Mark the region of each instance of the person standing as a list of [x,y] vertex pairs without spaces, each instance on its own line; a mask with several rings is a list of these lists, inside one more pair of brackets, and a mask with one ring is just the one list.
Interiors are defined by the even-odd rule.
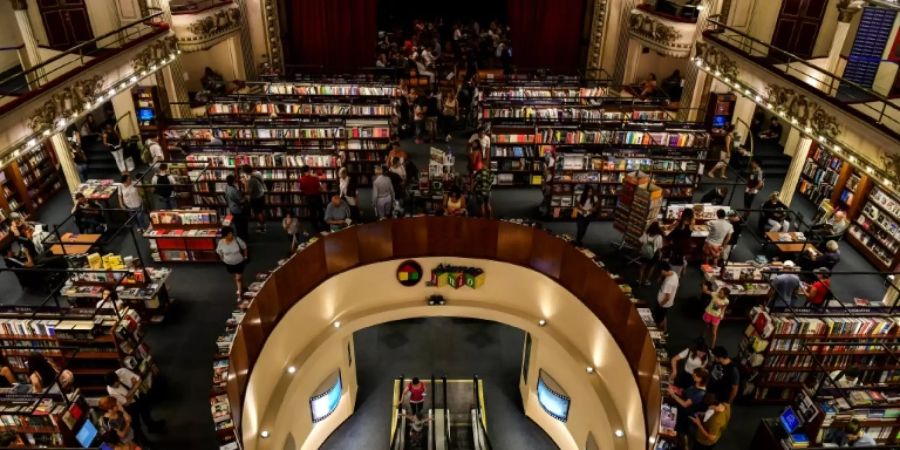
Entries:
[[290,208],[287,208],[282,221],[283,229],[290,238],[290,253],[293,253],[296,249],[299,243],[300,233],[300,226],[299,219],[295,217],[290,210]]
[[428,132],[428,142],[435,142],[437,137],[437,131],[438,119],[441,115],[440,106],[441,104],[437,90],[433,89],[428,95],[426,103],[426,128]]
[[393,206],[395,199],[395,194],[392,181],[389,177],[384,174],[384,168],[380,166],[375,166],[375,174],[376,178],[373,182],[373,189],[372,194],[373,204],[373,208],[378,219],[390,218],[392,216]]
[[419,378],[414,377],[408,385],[407,385],[403,394],[404,396],[408,395],[409,399],[410,407],[412,413],[417,414],[423,410],[424,403],[427,392],[427,387]]
[[671,265],[665,261],[660,264],[661,273],[663,278],[657,298],[658,305],[656,309],[655,319],[659,327],[664,333],[667,332],[667,318],[668,310],[674,305],[677,292],[679,285],[679,277],[672,269]]
[[243,285],[242,278],[248,256],[248,250],[245,242],[239,237],[235,236],[234,231],[231,227],[225,226],[220,229],[221,238],[217,245],[216,252],[226,267],[227,272],[233,276],[236,288],[236,293],[239,299],[243,291]]
[[125,163],[122,139],[118,130],[114,124],[107,124],[102,135],[102,142],[114,159],[120,174],[127,174],[127,168]]
[[173,179],[168,173],[168,163],[163,163],[159,165],[157,174],[154,175],[151,180],[157,200],[157,209],[173,210],[176,206],[175,191],[173,185]]
[[133,418],[124,408],[124,407],[114,396],[105,396],[100,399],[97,406],[104,412],[100,419],[100,427],[103,432],[103,440],[114,443],[114,445],[127,445],[132,444],[135,439],[135,434],[140,433],[137,439],[146,445],[148,439],[139,431],[136,433],[132,422]]
[[425,131],[425,124],[427,108],[424,100],[421,97],[416,99],[413,110],[413,117],[415,133],[415,143],[419,144],[423,143],[423,138]]
[[[670,365],[671,369],[669,377],[669,382],[681,388],[687,388],[693,383],[692,376],[695,369],[707,366],[710,359],[708,346],[703,338],[696,338],[690,347],[686,348],[670,359]],[[684,361],[681,370],[678,369],[679,362]]]
[[401,148],[399,140],[392,141],[390,150],[384,163],[390,165],[395,158],[399,158],[401,161],[401,163],[405,163],[409,158],[408,153]]
[[704,414],[697,414],[689,417],[690,421],[696,426],[696,430],[693,440],[692,450],[709,450],[714,449],[726,429],[731,417],[731,404],[720,400],[715,394],[707,394],[704,398],[703,403],[708,407]]
[[703,250],[705,263],[712,265],[713,267],[718,266],[721,256],[724,244],[729,241],[733,228],[731,222],[725,219],[726,215],[724,208],[716,211],[716,219],[711,221],[707,224],[708,230],[708,235],[705,241]]
[[446,91],[442,98],[442,119],[443,125],[442,130],[446,135],[445,139],[448,143],[452,138],[452,131],[457,120],[459,112],[459,104],[457,96],[451,91]]
[[669,233],[667,237],[668,241],[668,261],[677,274],[681,277],[689,255],[691,254],[693,247],[692,241],[694,220],[694,213],[692,209],[684,209],[675,226]]
[[727,169],[731,156],[734,137],[734,125],[731,123],[727,123],[724,128],[725,133],[724,138],[724,146],[720,151],[719,156],[719,160],[713,168],[708,174],[709,178],[714,178],[717,171],[720,173],[720,178],[727,179]]
[[731,253],[739,241],[744,225],[744,221],[740,214],[735,211],[730,211],[728,214],[728,220],[732,227],[732,231],[728,239],[724,243],[722,254],[722,261],[726,263],[730,260]]
[[88,199],[82,192],[77,192],[74,198],[75,202],[71,211],[71,213],[74,217],[76,225],[81,233],[101,233],[106,231],[106,225],[103,221],[103,215],[102,208],[94,200]]
[[149,164],[156,164],[164,160],[165,156],[161,146],[155,138],[149,138],[145,140],[145,144],[148,150],[150,158]]
[[[491,142],[490,136],[486,132],[485,126],[481,126],[477,130],[469,139],[470,155],[477,152],[479,155],[470,156],[470,162],[478,161],[482,164],[489,159]],[[479,167],[473,164],[471,168],[476,171]]]
[[258,223],[256,232],[265,233],[266,229],[265,220],[265,204],[267,189],[262,173],[258,171],[254,171],[250,165],[243,165],[241,169],[244,179],[244,191],[248,193],[250,204],[251,212],[256,218]]
[[133,182],[131,174],[126,174],[122,175],[121,184],[119,187],[119,198],[120,204],[134,215],[136,224],[140,233],[149,227],[149,219],[144,212],[143,201],[137,187]]
[[352,214],[352,218],[355,222],[359,222],[360,218],[360,215],[358,199],[358,190],[356,181],[350,176],[346,167],[344,167],[339,170],[339,195],[346,203],[350,208]]
[[235,175],[228,175],[226,178],[226,185],[224,195],[226,202],[226,209],[228,213],[232,215],[232,219],[237,235],[242,239],[246,239],[249,237],[248,222],[248,218],[245,211],[244,199],[237,185]]
[[792,306],[792,302],[801,286],[801,282],[798,276],[794,271],[795,265],[792,261],[788,260],[783,263],[782,269],[782,273],[773,276],[770,281],[771,289],[774,301],[774,306],[783,308],[788,306]]
[[78,128],[73,124],[66,130],[66,135],[72,155],[73,161],[79,176],[79,181],[83,183],[87,181],[87,172],[88,168],[86,155],[84,153],[82,143],[82,137]]
[[714,292],[705,310],[702,318],[704,322],[708,324],[711,330],[711,346],[715,346],[717,341],[717,334],[719,325],[726,312],[729,301],[730,289],[726,287],[721,287],[718,291]]
[[641,263],[641,267],[639,273],[638,283],[648,287],[651,283],[651,280],[654,270],[658,265],[660,261],[664,242],[663,233],[658,221],[653,221],[639,239],[640,244],[639,255]]
[[[473,190],[480,207],[481,216],[487,218],[493,218],[493,213],[491,203],[491,193],[492,187],[495,181],[495,175],[483,165],[480,169],[475,172],[473,179]],[[586,189],[592,189],[589,185]],[[580,238],[575,240],[580,242]],[[598,204],[594,201],[593,205]],[[585,197],[583,193],[582,198]]]
[[340,195],[333,195],[325,210],[324,217],[325,221],[328,225],[331,232],[338,231],[348,226],[352,221],[352,213],[349,207],[342,199]]
[[107,394],[117,402],[132,417],[132,426],[138,436],[144,436],[141,424],[143,423],[151,433],[157,433],[164,428],[165,422],[155,420],[152,416],[151,407],[147,399],[140,392],[142,381],[138,375],[129,369],[122,367],[107,374],[105,378]]
[[303,166],[300,171],[301,175],[299,181],[299,190],[303,196],[304,204],[307,208],[309,212],[309,217],[314,233],[325,229],[323,220],[324,206],[322,196],[322,185],[320,179],[316,176],[311,174],[309,166]]
[[[586,185],[574,206],[573,213],[576,223],[576,234],[574,244],[579,247],[583,247],[583,239],[586,234],[588,227],[595,216],[599,205],[599,200],[594,191],[594,186]],[[481,170],[487,171],[487,169],[483,168]]]
[[752,158],[750,162],[749,172],[747,178],[744,195],[744,209],[751,209],[753,201],[764,185],[763,173],[758,161]]
[[740,380],[740,372],[737,366],[731,358],[727,350],[721,346],[717,346],[712,349],[713,362],[710,373],[709,391],[714,394],[723,402],[732,404],[737,396],[739,390]]

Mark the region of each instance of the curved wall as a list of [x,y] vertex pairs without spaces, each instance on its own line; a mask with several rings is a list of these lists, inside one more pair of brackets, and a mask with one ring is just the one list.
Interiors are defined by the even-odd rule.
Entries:
[[[646,448],[647,430],[656,430],[660,402],[656,357],[648,333],[633,307],[602,268],[565,242],[539,230],[509,223],[475,219],[422,217],[358,226],[323,238],[295,256],[273,273],[257,296],[240,327],[232,349],[228,388],[234,418],[240,422],[246,449],[277,448],[288,438],[309,444],[318,442],[351,413],[355,398],[355,369],[346,356],[352,330],[399,318],[438,315],[476,317],[508,323],[532,333],[534,340],[528,385],[521,386],[527,414],[538,422],[564,448],[583,448],[589,431],[607,448]],[[398,260],[412,257],[422,262],[426,274],[439,262],[451,262],[455,256],[474,258],[470,265],[485,269],[487,280],[480,289],[404,288],[394,280]],[[550,372],[573,396],[571,420],[566,425],[542,420],[547,416],[536,403],[533,387],[539,367]],[[326,376],[340,366],[346,388],[338,411],[315,427],[309,426],[308,395]],[[448,299],[448,306],[425,307],[425,297],[438,291]],[[610,429],[621,425],[627,434],[624,439],[612,439]],[[300,369],[291,378],[284,369],[291,364]],[[267,440],[257,438],[263,428],[273,433]],[[586,375],[586,365],[596,366],[598,374]],[[544,329],[536,326],[541,317],[550,322]],[[340,329],[330,326],[335,319],[343,322]]]

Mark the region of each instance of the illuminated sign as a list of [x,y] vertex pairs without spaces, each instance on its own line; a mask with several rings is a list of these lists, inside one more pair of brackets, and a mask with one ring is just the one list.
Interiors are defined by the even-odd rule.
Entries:
[[550,377],[545,372],[540,371],[537,387],[537,395],[539,403],[544,410],[551,416],[560,421],[566,422],[568,418],[569,408],[571,402],[570,398],[563,393],[557,391],[562,391]]
[[323,392],[311,398],[310,399],[310,406],[313,424],[328,417],[337,407],[340,401],[342,390],[342,385],[340,373],[337,373],[333,385]]
[[467,286],[474,289],[483,285],[485,280],[485,275],[483,270],[479,268],[465,267],[441,264],[431,271],[431,277],[429,282],[429,286],[438,287],[448,286],[457,289],[463,286]]

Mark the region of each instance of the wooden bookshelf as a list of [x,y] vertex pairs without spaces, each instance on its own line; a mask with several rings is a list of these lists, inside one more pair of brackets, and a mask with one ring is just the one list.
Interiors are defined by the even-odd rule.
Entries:
[[[137,266],[129,259],[125,259],[124,265],[109,265],[106,261],[123,261],[119,255],[108,254],[101,258],[98,253],[87,256],[89,264],[72,274],[60,290],[60,295],[66,298],[72,307],[87,308],[112,307],[105,299],[104,291],[115,291],[118,299],[125,305],[138,311],[145,321],[157,323],[162,321],[170,303],[166,283],[172,269],[164,268],[142,268]],[[104,262],[100,264],[92,263],[99,258]]]
[[215,251],[217,240],[220,236],[219,229],[220,225],[219,214],[213,210],[189,209],[191,210],[163,210],[150,212],[151,228],[142,235],[149,241],[152,259],[157,262],[218,262],[218,257]]
[[814,141],[808,152],[806,161],[803,168],[797,190],[802,195],[817,205],[826,199],[831,200],[834,194],[835,188],[841,180],[846,180],[848,172],[852,171],[852,166],[844,162],[842,158],[819,146]]
[[900,201],[896,195],[881,186],[873,186],[865,198],[859,200],[860,206],[858,213],[850,227],[847,240],[856,248],[875,266],[881,271],[888,271],[900,265]]

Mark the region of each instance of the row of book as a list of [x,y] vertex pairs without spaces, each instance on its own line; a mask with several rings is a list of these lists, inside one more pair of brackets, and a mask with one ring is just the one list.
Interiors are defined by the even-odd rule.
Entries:
[[349,84],[309,84],[289,83],[280,82],[266,84],[265,92],[269,94],[284,95],[313,96],[394,96],[400,91],[396,87],[382,86],[365,86]]
[[589,98],[604,97],[609,95],[609,88],[602,87],[588,88],[584,87],[580,88],[545,88],[517,87],[519,88],[497,89],[491,90],[485,98],[489,100],[541,99]]
[[178,210],[162,210],[149,213],[151,224],[156,225],[217,225],[219,221],[218,213],[209,210],[203,211]]
[[210,104],[208,110],[210,115],[252,114],[314,116],[389,116],[395,113],[395,108],[391,105],[367,105],[320,103],[308,103],[304,104],[288,103],[238,103],[216,103]]
[[657,132],[641,131],[609,130],[581,130],[577,131],[545,128],[538,128],[537,133],[525,134],[493,134],[492,142],[499,144],[566,144],[570,145],[585,144],[628,145],[652,146],[678,148],[705,148],[708,144],[708,136],[705,132],[697,131],[661,131]]
[[529,106],[512,108],[492,106],[482,109],[482,119],[517,119],[569,122],[628,121],[665,121],[673,119],[668,111],[660,110],[635,110],[631,111],[613,110],[606,110],[598,108],[554,107],[535,107]]
[[780,315],[772,317],[772,323],[775,328],[775,335],[804,335],[878,337],[897,335],[898,327],[900,323],[900,317],[820,317],[808,318]]

